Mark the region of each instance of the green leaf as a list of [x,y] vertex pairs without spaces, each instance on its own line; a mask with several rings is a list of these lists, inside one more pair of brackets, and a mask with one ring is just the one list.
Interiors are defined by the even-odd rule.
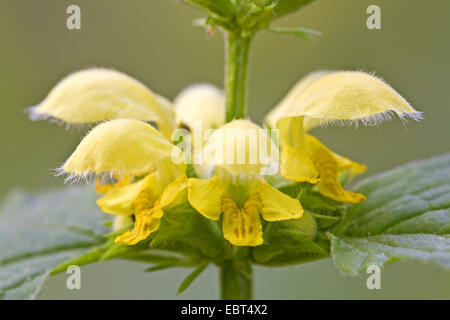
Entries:
[[46,280],[55,267],[65,261],[78,257],[103,245],[107,240],[103,235],[110,230],[101,225],[105,217],[97,207],[95,203],[95,192],[86,187],[72,187],[59,191],[53,191],[37,194],[15,193],[7,197],[0,209],[0,298],[9,299],[35,299],[39,294]]
[[79,256],[76,256],[58,265],[52,270],[51,274],[54,274],[65,271],[71,265],[75,265],[80,266],[96,262],[103,260],[105,254],[113,244],[113,241],[108,241],[106,244],[95,247],[94,248]]
[[275,7],[275,3],[271,0],[241,0],[237,7],[238,7],[237,14],[237,22],[241,30],[248,32],[256,31],[269,25],[272,20],[274,16],[273,11]]
[[186,250],[192,255],[195,251],[199,251],[199,255],[211,258],[219,257],[223,253],[224,247],[224,240],[220,230],[215,222],[205,218],[188,204],[183,204],[166,211],[161,221],[160,227],[150,244],[152,248],[164,249],[168,250],[173,249],[182,252]]
[[169,263],[162,263],[154,266],[150,267],[145,270],[145,272],[154,272],[163,270],[175,267],[179,267],[180,266],[175,264]]
[[406,234],[402,235],[388,234],[381,235],[364,237],[365,238],[340,238],[336,236],[332,236],[331,247],[332,256],[337,267],[344,273],[354,276],[358,275],[366,270],[368,266],[373,265],[382,266],[387,263],[402,259],[415,259],[428,262],[433,262],[442,267],[448,269],[450,268],[450,235],[441,236],[432,234]]
[[203,262],[192,272],[185,278],[178,289],[177,294],[180,294],[186,290],[193,282],[205,269],[208,265],[209,264],[206,260],[205,262]]
[[[220,26],[227,30],[239,33],[240,31],[242,37],[247,37],[259,30],[267,28],[273,20],[295,11],[314,1],[315,0],[241,0],[237,1],[233,0],[186,0],[184,1],[195,6],[203,10],[209,14],[208,19],[194,22],[197,25]],[[306,38],[311,38],[319,34],[315,31],[299,28],[292,29],[286,28],[275,28],[274,32],[278,32],[292,34]]]
[[350,207],[346,216],[336,235],[330,235],[331,241],[332,255],[336,265],[345,273],[356,275],[362,272],[371,264],[382,266],[386,263],[400,259],[414,259],[433,262],[442,267],[450,269],[450,153],[445,155],[409,164],[365,180],[357,186],[356,191],[365,194],[367,198],[366,202]]
[[339,217],[324,215],[312,213],[310,214],[315,218],[317,225],[318,228],[320,229],[324,229],[328,228],[338,222],[340,219]]
[[188,3],[194,5],[212,15],[225,18],[231,18],[234,13],[234,7],[233,3],[229,0],[184,0]]
[[276,6],[274,10],[274,14],[278,17],[280,17],[294,12],[311,3],[315,1],[316,0],[278,0]]
[[315,213],[327,215],[333,215],[338,213],[338,209],[342,204],[324,196],[319,193],[307,188],[306,190],[299,195],[299,199],[304,209],[308,210]]
[[314,218],[306,211],[302,218],[288,221],[270,222],[264,233],[264,244],[260,246],[253,248],[252,253],[253,260],[257,263],[273,266],[306,262],[328,256],[328,241],[317,241],[317,226]]
[[264,177],[267,182],[272,186],[275,188],[280,189],[284,189],[295,188],[298,193],[297,187],[298,183],[292,180],[288,180],[281,176],[282,175],[276,174],[278,175],[268,175]]
[[280,34],[291,35],[299,37],[308,40],[314,40],[320,37],[323,34],[320,32],[315,30],[299,27],[276,27],[272,26],[266,29],[268,30],[268,31]]

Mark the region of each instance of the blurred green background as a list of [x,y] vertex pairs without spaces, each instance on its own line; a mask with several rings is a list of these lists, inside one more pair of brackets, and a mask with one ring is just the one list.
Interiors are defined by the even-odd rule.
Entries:
[[[183,87],[196,82],[210,82],[220,86],[223,78],[223,38],[218,30],[213,37],[207,37],[203,29],[192,26],[192,20],[202,16],[201,12],[183,4],[178,0],[71,0],[0,0],[0,197],[13,189],[42,190],[62,186],[62,179],[53,177],[49,169],[57,167],[68,157],[83,135],[82,131],[68,130],[51,123],[30,123],[23,111],[26,107],[39,103],[58,80],[72,71],[95,66],[116,68],[138,78],[155,91],[172,99]],[[318,129],[315,133],[334,150],[367,164],[369,168],[367,176],[413,160],[450,151],[449,128],[450,40],[449,1],[399,0],[319,0],[303,10],[278,21],[276,25],[303,26],[323,31],[323,37],[315,42],[261,32],[255,39],[251,53],[249,100],[251,118],[260,123],[266,112],[278,102],[296,81],[309,72],[318,69],[342,69],[374,71],[385,79],[417,108],[425,113],[426,120],[422,123],[410,123],[405,126],[397,119],[375,128],[334,128]],[[354,278],[341,276],[329,259],[308,264],[276,269],[258,267],[255,271],[255,298],[263,299],[376,298],[450,298],[450,274],[434,266],[409,262],[392,264],[382,272],[382,289],[371,291],[366,288],[366,277]],[[101,298],[165,299],[170,298],[201,299],[218,298],[218,271],[212,267],[184,294],[175,297],[176,288],[189,270],[179,269],[148,274],[143,272],[145,265],[123,261],[117,261],[88,266],[82,269],[82,291],[68,291],[65,286],[66,274],[51,278],[42,297],[62,299]],[[74,3],[81,7],[82,29],[70,31],[66,28],[66,7]],[[371,31],[366,28],[366,9],[371,3],[381,6],[382,29]]]

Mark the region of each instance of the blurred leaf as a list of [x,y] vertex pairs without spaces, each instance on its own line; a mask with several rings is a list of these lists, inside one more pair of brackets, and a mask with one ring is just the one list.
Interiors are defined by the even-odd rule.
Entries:
[[416,259],[424,261],[431,261],[445,268],[450,269],[450,153],[430,159],[412,163],[367,179],[357,186],[356,191],[365,194],[368,199],[363,203],[350,207],[344,221],[338,230],[337,236],[331,236],[332,254],[336,265],[344,272],[355,276],[372,264],[382,266],[386,263],[400,259]]
[[274,10],[274,14],[278,17],[284,16],[284,15],[292,13],[313,2],[316,0],[278,0],[276,6]]
[[71,265],[75,265],[80,266],[96,262],[101,261],[104,255],[109,249],[113,245],[113,241],[108,241],[106,244],[95,247],[83,254],[70,259],[58,265],[52,270],[51,274],[54,274],[65,271]]
[[178,267],[178,265],[171,263],[163,263],[150,267],[145,270],[145,272],[154,272],[163,270],[175,267]]
[[65,261],[78,257],[88,252],[96,252],[107,240],[103,235],[110,230],[101,225],[105,217],[95,205],[96,195],[89,187],[71,187],[58,191],[52,191],[38,194],[16,193],[7,197],[0,209],[0,298],[9,299],[35,299],[39,294],[47,278],[54,268]]
[[310,214],[315,218],[315,219],[317,223],[317,227],[320,229],[324,229],[328,228],[338,222],[340,219],[339,217],[324,215],[313,213]]
[[339,174],[338,178],[339,182],[342,186],[345,186],[351,180],[353,176],[351,171],[352,170],[348,169]]
[[285,231],[282,232],[292,232],[287,230],[291,229],[291,224],[294,224],[296,228],[294,229],[294,233],[297,234],[297,232],[301,231],[308,239],[314,239],[317,233],[317,225],[316,221],[313,217],[309,212],[305,211],[303,215],[300,219],[294,219],[286,221],[287,224],[288,222],[289,228],[283,230]]
[[[240,32],[242,37],[247,37],[257,31],[268,27],[271,22],[275,19],[295,11],[315,0],[241,0],[237,1],[229,0],[184,0],[189,3],[203,10],[209,14],[209,17],[205,20],[195,22],[196,25],[211,26],[219,25],[228,30]],[[316,37],[321,34],[315,31],[301,28],[272,28],[274,32],[290,34],[310,39]]]
[[209,263],[205,261],[206,262],[203,262],[192,272],[185,278],[178,289],[177,294],[180,294],[186,290],[192,283],[205,269],[208,265]]
[[271,0],[241,0],[238,6],[237,18],[240,28],[248,32],[255,31],[259,29],[263,28],[270,24],[274,16],[273,11],[275,7],[275,3]]
[[299,199],[304,209],[315,213],[327,215],[333,215],[337,213],[338,209],[342,204],[324,196],[317,192],[310,189],[304,189],[306,190],[299,195]]
[[270,26],[272,27],[267,28],[268,31],[280,34],[291,35],[299,37],[305,39],[309,40],[313,40],[316,39],[322,35],[322,33],[318,31],[310,29],[299,27],[276,27]]
[[276,174],[278,175],[268,175],[264,176],[265,180],[271,185],[275,188],[280,189],[280,190],[284,188],[296,187],[296,186],[298,183],[292,180],[288,180],[281,176],[282,175]]
[[332,236],[331,247],[331,253],[337,267],[344,273],[354,276],[358,275],[366,270],[368,266],[375,265],[382,266],[387,263],[401,259],[415,259],[435,263],[443,268],[450,269],[450,235],[446,235],[442,236],[430,234],[407,234],[401,235],[388,234],[359,238],[340,238],[336,236]]
[[234,6],[231,0],[185,0],[186,2],[198,7],[203,10],[212,15],[221,17],[226,18],[231,18],[234,13]]

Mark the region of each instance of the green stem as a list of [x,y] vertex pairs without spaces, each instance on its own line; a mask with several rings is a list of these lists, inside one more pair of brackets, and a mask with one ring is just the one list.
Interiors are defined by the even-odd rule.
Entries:
[[246,117],[247,84],[247,75],[249,51],[250,41],[250,37],[242,37],[240,34],[230,31],[225,32],[226,38],[226,63],[225,80],[226,102],[226,121],[229,122],[235,119],[241,119]]
[[251,267],[243,262],[238,260],[224,261],[220,266],[220,275],[221,297],[222,300],[248,300],[252,299],[252,278]]

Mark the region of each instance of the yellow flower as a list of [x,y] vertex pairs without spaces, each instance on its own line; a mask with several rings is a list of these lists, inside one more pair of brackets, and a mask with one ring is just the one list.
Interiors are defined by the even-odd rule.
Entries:
[[126,232],[115,239],[115,242],[129,245],[133,245],[147,238],[150,234],[159,228],[160,221],[164,214],[164,210],[177,205],[185,201],[186,195],[186,176],[180,172],[176,180],[174,173],[166,168],[157,171],[148,175],[141,180],[123,187],[114,187],[96,202],[104,212],[119,215],[125,217],[129,217],[134,214],[135,221],[134,230]]
[[174,102],[177,123],[182,123],[192,129],[197,121],[201,121],[202,126],[204,130],[208,129],[221,127],[225,122],[225,99],[223,91],[212,85],[208,84],[198,84],[188,87],[179,93]]
[[263,244],[262,230],[262,226],[259,215],[260,213],[265,221],[277,221],[302,218],[303,210],[299,201],[290,197],[269,185],[269,184],[260,179],[238,181],[230,177],[216,176],[207,180],[192,178],[188,180],[188,199],[191,205],[200,213],[207,218],[213,220],[219,220],[221,214],[223,211],[223,230],[224,238],[228,240],[231,244],[238,246],[257,246]]
[[332,152],[317,139],[306,133],[319,124],[338,123],[353,123],[376,124],[381,121],[390,118],[394,113],[402,119],[411,118],[415,120],[421,119],[422,114],[413,109],[398,93],[383,81],[371,75],[361,72],[332,72],[322,71],[311,74],[297,84],[271,113],[266,118],[267,125],[280,129],[281,147],[281,174],[288,179],[318,184],[318,188],[321,193],[338,201],[357,203],[366,199],[363,195],[344,190],[338,181],[338,175],[348,169],[351,175],[365,172],[364,166]]
[[133,219],[130,217],[132,216],[116,216],[113,222],[113,224],[112,228],[113,232],[120,230],[124,228],[133,224]]
[[142,83],[123,73],[117,71],[105,69],[89,69],[76,72],[61,80],[41,103],[31,109],[30,113],[32,120],[52,118],[71,124],[93,123],[105,120],[124,118],[137,119],[154,122],[158,125],[158,129],[168,138],[174,126],[173,109],[166,99],[154,93]]
[[99,176],[107,174],[108,175],[125,176],[129,175],[133,176],[142,175],[155,170],[156,167],[165,161],[174,161],[182,162],[182,152],[152,126],[139,120],[122,119],[118,119],[102,123],[96,127],[83,139],[74,152],[65,163],[61,169],[61,174],[68,174],[70,179],[94,175]]
[[[201,166],[208,168],[202,172],[217,174],[212,178],[205,180],[192,178],[188,180],[188,199],[191,205],[200,213],[207,218],[213,220],[219,220],[221,213],[223,213],[222,225],[224,237],[232,244],[238,246],[257,246],[263,244],[262,225],[259,214],[267,221],[276,221],[302,218],[303,210],[298,200],[291,198],[273,187],[263,180],[261,174],[263,169],[271,165],[273,160],[272,155],[278,152],[268,136],[259,127],[247,120],[236,120],[223,126],[212,135],[206,144],[203,151],[209,155]],[[259,157],[262,148],[267,146],[271,149],[268,158],[263,160]],[[239,158],[239,149],[243,157]],[[231,158],[227,158],[231,154]]]
[[[59,174],[67,174],[67,180],[96,177],[95,190],[105,195],[97,202],[103,211],[120,216],[114,220],[114,231],[130,224],[134,215],[135,223],[133,231],[119,236],[115,241],[126,244],[134,244],[144,239],[159,227],[160,220],[166,208],[179,203],[184,197],[187,202],[184,157],[182,151],[168,140],[175,126],[175,111],[170,101],[154,93],[141,83],[125,74],[113,70],[101,69],[90,69],[73,73],[58,83],[51,91],[41,104],[31,109],[31,119],[53,118],[69,123],[93,123],[106,120],[90,131],[59,170]],[[106,178],[114,179],[109,183],[101,183]],[[152,122],[157,125],[157,129],[145,122]]]
[[289,92],[278,105],[267,114],[265,121],[268,126],[272,128],[276,128],[277,121],[282,118],[291,113],[293,108],[298,104],[299,99],[304,91],[312,84],[318,80],[331,73],[330,71],[317,71],[309,74],[299,81]]
[[102,183],[102,179],[100,178],[96,178],[95,181],[95,191],[99,194],[103,194],[109,191],[114,187],[112,186],[124,186],[130,183],[133,178],[132,176],[126,176],[120,177],[117,175],[113,174],[112,176],[116,181],[113,183],[105,183],[107,184]]
[[[116,242],[131,245],[147,238],[150,233],[158,229],[165,208],[178,204],[186,188],[185,164],[176,165],[173,163],[182,163],[182,152],[152,126],[140,120],[118,119],[102,123],[93,129],[82,141],[61,169],[61,174],[66,173],[71,179],[93,176],[112,176],[119,182],[111,185],[97,185],[97,190],[106,194],[96,202],[104,212],[127,217],[134,215],[135,225],[133,231],[125,233],[117,238]],[[122,225],[130,219],[120,219],[115,226]],[[134,183],[136,177],[144,177]]]
[[201,172],[208,172],[215,168],[219,168],[235,176],[257,176],[270,174],[274,174],[278,171],[279,161],[279,153],[278,149],[265,130],[253,123],[247,120],[235,120],[226,124],[214,132],[209,138],[203,148],[201,153],[196,154],[196,163],[202,163],[197,169]]

